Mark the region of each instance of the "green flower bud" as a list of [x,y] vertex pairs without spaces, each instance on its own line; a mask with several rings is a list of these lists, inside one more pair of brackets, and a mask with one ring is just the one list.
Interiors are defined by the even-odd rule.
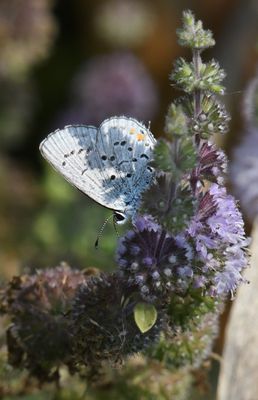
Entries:
[[178,39],[180,46],[188,47],[192,49],[196,49],[201,51],[207,48],[215,45],[215,41],[212,36],[212,32],[209,30],[203,30],[203,26],[201,21],[195,21],[195,17],[191,11],[185,11],[183,14],[183,28],[177,30]]

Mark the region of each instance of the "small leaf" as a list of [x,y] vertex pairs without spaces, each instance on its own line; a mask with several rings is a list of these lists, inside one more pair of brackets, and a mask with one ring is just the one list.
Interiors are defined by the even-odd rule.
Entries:
[[157,318],[157,312],[156,308],[152,304],[144,303],[137,303],[135,307],[134,308],[134,316],[135,322],[141,332],[144,333],[148,331],[153,327],[156,322]]
[[186,136],[188,132],[188,119],[183,110],[182,104],[178,104],[172,103],[169,108],[168,111],[166,118],[166,124],[165,129],[168,136],[168,139],[172,140],[172,137],[179,136]]
[[172,167],[171,165],[173,161],[169,145],[165,140],[159,140],[156,144],[154,151],[154,165],[156,168],[165,172],[170,172],[172,171]]

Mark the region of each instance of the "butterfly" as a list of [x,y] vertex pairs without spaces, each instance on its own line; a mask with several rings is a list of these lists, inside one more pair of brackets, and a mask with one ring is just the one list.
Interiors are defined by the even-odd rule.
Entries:
[[141,195],[150,185],[154,177],[155,170],[149,165],[152,160],[153,150],[156,141],[149,129],[135,119],[121,116],[107,119],[97,128],[93,126],[81,125],[71,125],[49,134],[40,144],[40,150],[43,156],[65,179],[99,204],[113,210],[114,219],[115,223],[123,223],[129,219],[133,219],[140,205]]

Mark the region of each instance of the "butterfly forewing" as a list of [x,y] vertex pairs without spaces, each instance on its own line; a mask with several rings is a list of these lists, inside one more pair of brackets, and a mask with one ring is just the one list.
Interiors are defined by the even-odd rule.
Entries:
[[89,162],[91,158],[90,155],[95,152],[95,147],[97,131],[96,127],[86,126],[67,126],[62,130],[58,130],[50,134],[40,145],[40,150],[42,154],[56,170],[64,176],[66,180],[99,203],[103,205],[103,190],[99,176],[99,168],[97,168],[97,161],[95,156],[93,159],[94,161],[92,167]]

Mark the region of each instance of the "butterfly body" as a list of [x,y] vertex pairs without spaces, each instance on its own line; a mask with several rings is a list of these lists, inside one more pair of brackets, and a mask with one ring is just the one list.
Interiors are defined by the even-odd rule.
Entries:
[[83,125],[75,125],[67,126],[61,130],[57,130],[46,137],[40,145],[40,150],[44,158],[73,185],[100,204],[113,210],[116,217],[116,222],[121,223],[125,220],[133,217],[139,207],[141,194],[150,184],[154,175],[154,171],[149,165],[155,143],[155,139],[149,130],[135,119],[124,117],[114,117],[104,121],[99,128]]

